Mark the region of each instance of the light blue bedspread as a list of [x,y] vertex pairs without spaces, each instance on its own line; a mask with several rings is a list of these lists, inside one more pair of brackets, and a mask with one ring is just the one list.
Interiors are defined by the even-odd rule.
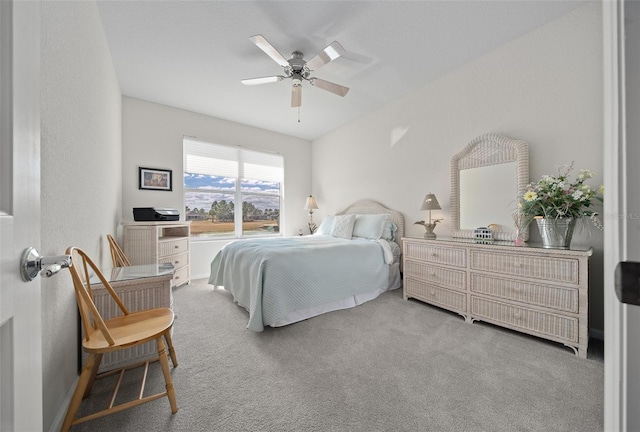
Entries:
[[209,283],[215,286],[222,286],[233,295],[235,301],[249,310],[249,322],[247,328],[254,331],[262,331],[265,326],[272,325],[292,311],[341,299],[357,294],[388,287],[390,267],[386,264],[382,246],[376,241],[361,239],[346,240],[329,236],[302,236],[304,237],[248,239],[238,240],[228,244],[218,253],[212,262]]

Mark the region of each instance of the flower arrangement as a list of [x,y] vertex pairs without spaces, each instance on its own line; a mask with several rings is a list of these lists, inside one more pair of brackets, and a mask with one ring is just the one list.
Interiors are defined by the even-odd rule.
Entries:
[[573,163],[557,167],[558,175],[554,176],[544,175],[536,182],[529,184],[525,193],[518,199],[518,205],[527,224],[535,218],[541,217],[548,218],[574,218],[579,219],[588,216],[597,228],[602,229],[602,223],[597,217],[597,212],[593,209],[594,199],[602,202],[604,189],[602,185],[599,189],[593,189],[584,182],[593,177],[593,173],[586,169],[581,169],[578,173],[575,180],[571,181],[569,177],[574,168]]

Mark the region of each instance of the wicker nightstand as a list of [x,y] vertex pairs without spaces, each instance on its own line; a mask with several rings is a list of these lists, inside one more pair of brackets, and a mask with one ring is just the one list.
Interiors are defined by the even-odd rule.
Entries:
[[189,255],[190,251],[189,237],[190,233],[190,222],[123,222],[123,249],[125,254],[133,264],[172,263],[176,269],[173,280],[174,286],[189,283],[190,279]]

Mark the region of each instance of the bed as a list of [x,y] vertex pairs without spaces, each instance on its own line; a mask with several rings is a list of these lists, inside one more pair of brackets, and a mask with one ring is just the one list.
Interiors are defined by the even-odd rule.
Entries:
[[384,292],[402,287],[400,271],[402,245],[401,240],[404,234],[404,219],[401,213],[370,200],[360,200],[335,215],[327,216],[314,235],[283,238],[242,239],[229,243],[216,255],[211,264],[209,283],[215,287],[222,287],[231,293],[235,302],[249,312],[248,330],[262,331],[265,326],[278,327],[304,320],[327,312],[354,307],[374,299]]

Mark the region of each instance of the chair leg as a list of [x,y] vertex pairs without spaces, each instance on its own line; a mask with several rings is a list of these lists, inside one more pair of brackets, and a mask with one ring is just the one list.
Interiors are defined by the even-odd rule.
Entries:
[[178,410],[174,388],[168,362],[167,351],[166,351],[162,336],[157,338],[157,344],[159,360],[163,373],[165,379],[166,385],[167,396],[169,400],[172,412],[172,414],[176,413]]
[[76,417],[77,412],[80,405],[87,386],[91,378],[92,371],[97,367],[94,366],[98,359],[102,355],[91,353],[83,368],[69,405],[61,428],[61,432],[68,432],[72,425]]
[[100,354],[96,354],[96,359],[93,366],[92,371],[91,369],[91,374],[88,381],[87,386],[84,392],[83,398],[85,398],[89,396],[91,392],[93,386],[95,382],[96,377],[103,355],[102,353],[98,353]]
[[174,368],[178,366],[178,364],[176,354],[173,346],[171,334],[171,329],[170,329],[164,334],[167,343],[167,347],[169,355],[172,361],[173,366]]

